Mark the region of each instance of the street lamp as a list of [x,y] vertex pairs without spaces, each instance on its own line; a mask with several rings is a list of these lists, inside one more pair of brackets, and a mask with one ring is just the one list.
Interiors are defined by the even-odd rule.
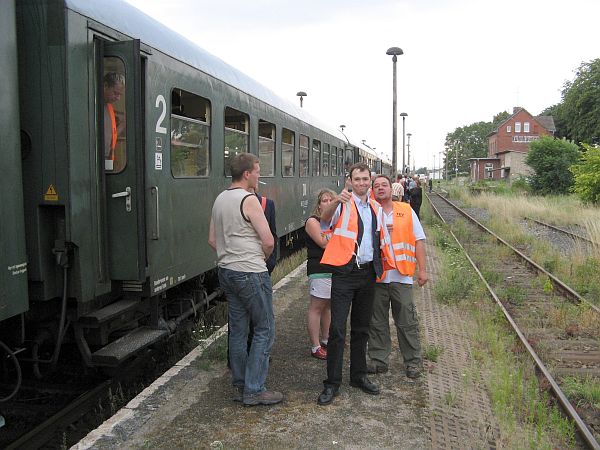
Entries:
[[307,93],[303,91],[300,91],[296,94],[299,98],[300,96],[300,103],[301,109],[303,106],[303,97],[308,95],[307,94]]
[[405,119],[408,115],[408,114],[404,112],[399,115],[402,117],[402,130],[403,138],[402,143],[403,155],[402,164],[403,170],[404,172],[405,164]]
[[455,151],[455,180],[458,185],[458,146],[456,146]]
[[348,145],[350,144],[349,140],[345,134],[344,135],[344,130],[346,127],[346,126],[342,124],[343,125],[339,125],[339,127],[341,131],[341,132],[344,136],[346,138]]
[[440,171],[439,178],[437,179],[441,180],[442,178],[443,173],[442,168],[442,153],[444,152],[438,152],[439,160],[439,173]]
[[392,163],[392,167],[395,178],[397,172],[397,106],[396,73],[396,68],[397,56],[403,54],[403,50],[398,47],[390,47],[386,52],[387,55],[392,55],[393,67],[393,134]]
[[433,168],[432,175],[433,179],[435,179],[436,165],[436,161],[435,163],[436,156],[434,152],[433,157]]
[[407,133],[407,139],[408,137],[407,146],[407,169],[408,167],[407,174],[410,170],[410,139],[412,135],[411,133]]

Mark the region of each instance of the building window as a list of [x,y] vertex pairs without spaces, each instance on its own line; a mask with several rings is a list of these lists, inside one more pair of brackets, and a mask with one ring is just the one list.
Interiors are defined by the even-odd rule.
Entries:
[[283,128],[282,133],[282,176],[287,177],[293,176],[294,174],[295,137],[295,133],[288,129]]
[[229,158],[234,158],[238,153],[248,152],[249,134],[248,130],[249,120],[248,115],[232,108],[226,106],[225,111],[224,144],[224,161],[225,175],[230,176]]
[[180,89],[173,89],[171,97],[171,153],[170,162],[172,175],[176,178],[205,177],[209,175],[210,162],[209,157],[209,145],[211,114],[211,106],[209,100]]
[[269,122],[259,119],[259,156],[261,176],[270,177],[275,176],[275,125]]
[[309,177],[309,140],[308,136],[302,135],[301,133],[299,143],[299,173],[300,177]]
[[506,130],[507,133],[510,133],[512,129],[511,125],[507,125]]
[[515,122],[515,132],[517,133],[521,132],[521,122]]
[[313,140],[313,145],[312,149],[313,153],[313,168],[312,175],[314,176],[318,176],[320,175],[321,165],[321,142],[317,140]]
[[522,130],[526,133],[529,133],[530,131],[530,126],[529,122],[524,122],[524,130]]
[[486,163],[485,166],[485,177],[488,178],[492,178],[492,175],[493,163]]

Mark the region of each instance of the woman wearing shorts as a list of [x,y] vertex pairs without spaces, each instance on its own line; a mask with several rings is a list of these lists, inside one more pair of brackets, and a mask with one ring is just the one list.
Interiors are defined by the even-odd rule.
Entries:
[[336,198],[336,194],[328,189],[324,189],[319,192],[315,208],[305,224],[305,230],[307,234],[307,273],[309,280],[310,301],[307,318],[307,326],[311,344],[311,355],[316,358],[326,360],[327,356],[327,346],[329,329],[331,318],[330,300],[331,290],[331,270],[319,263],[321,259],[331,233],[329,224],[321,221],[321,211]]

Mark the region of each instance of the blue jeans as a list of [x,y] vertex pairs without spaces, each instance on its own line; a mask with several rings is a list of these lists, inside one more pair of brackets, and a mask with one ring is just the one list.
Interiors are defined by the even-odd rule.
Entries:
[[[269,367],[269,357],[275,335],[275,325],[272,301],[272,288],[271,279],[267,271],[259,273],[241,272],[219,267],[218,272],[220,285],[224,292],[228,301],[228,309],[230,333],[229,340],[229,359],[234,387],[244,387],[244,395],[251,395],[266,390],[265,383]],[[248,329],[250,320],[255,328],[249,353],[247,349]]]

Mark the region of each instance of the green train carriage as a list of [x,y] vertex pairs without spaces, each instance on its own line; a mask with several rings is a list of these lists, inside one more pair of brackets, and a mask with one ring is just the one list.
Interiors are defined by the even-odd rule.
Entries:
[[[39,373],[57,363],[63,343],[76,343],[87,366],[115,366],[173,331],[176,325],[202,307],[215,294],[212,274],[216,257],[207,244],[209,216],[214,198],[231,183],[226,173],[227,159],[240,151],[254,152],[261,159],[262,192],[277,204],[277,228],[283,244],[304,226],[317,191],[325,186],[340,191],[345,169],[358,159],[358,148],[304,112],[126,3],[116,0],[93,2],[82,0],[23,0],[16,3],[16,35],[19,75],[17,88],[14,22],[9,14],[2,14],[3,28],[9,35],[2,44],[12,49],[2,53],[4,78],[3,113],[15,126],[2,134],[7,162],[15,169],[2,179],[3,205],[15,214],[2,214],[2,263],[21,272],[3,279],[0,314],[0,339]],[[104,80],[124,76],[124,90],[108,112]],[[19,147],[19,113],[22,143]]]

